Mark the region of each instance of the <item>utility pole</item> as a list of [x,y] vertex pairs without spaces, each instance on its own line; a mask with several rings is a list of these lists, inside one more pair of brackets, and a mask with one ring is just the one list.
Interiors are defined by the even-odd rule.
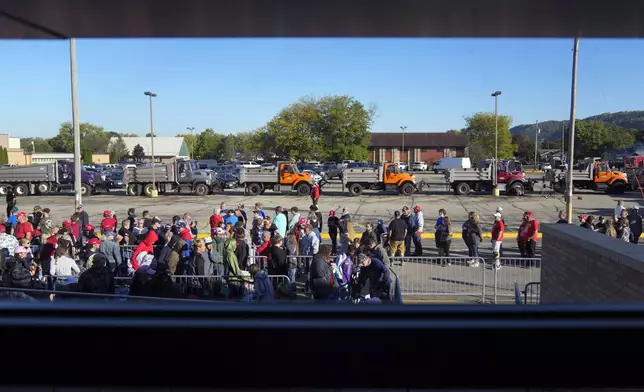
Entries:
[[186,127],[186,129],[190,131],[191,138],[190,151],[190,159],[193,159],[194,151],[193,152],[194,146],[194,140],[192,140],[193,132],[195,128],[196,127]]
[[82,204],[81,181],[81,164],[80,141],[79,109],[78,104],[77,78],[76,59],[76,45],[75,38],[70,38],[70,63],[71,85],[72,113],[72,118],[74,142],[74,178],[75,200],[75,204],[76,210]]
[[535,146],[534,165],[535,165],[534,170],[538,170],[537,169],[539,162],[538,158],[537,160],[538,154],[538,135],[540,132],[539,126],[538,125],[538,121],[535,121]]
[[567,184],[566,205],[566,210],[568,223],[572,225],[572,208],[573,184],[573,173],[572,169],[574,160],[575,121],[576,103],[577,78],[578,56],[579,38],[574,38],[573,53],[572,79],[571,84],[571,99],[570,114],[569,145],[569,152],[567,176],[566,180]]
[[402,131],[402,149],[400,159],[401,162],[402,160],[402,154],[404,154],[405,144],[405,131],[407,128],[407,126],[401,126],[400,128]]
[[500,91],[496,91],[490,95],[494,98],[494,102],[495,124],[495,151],[494,162],[492,170],[493,171],[492,175],[493,177],[494,195],[499,196],[498,186],[497,182],[498,148],[498,97],[503,93]]
[[158,94],[147,91],[143,94],[149,97],[149,104],[150,126],[151,147],[152,175],[152,182],[153,190],[151,193],[152,197],[157,197],[155,175],[156,170],[155,167],[154,142],[154,137],[153,114],[153,102],[152,98],[156,97]]
[[561,138],[561,146],[560,144],[561,152],[561,165],[564,165],[564,158],[565,140],[565,125],[566,124],[562,123]]

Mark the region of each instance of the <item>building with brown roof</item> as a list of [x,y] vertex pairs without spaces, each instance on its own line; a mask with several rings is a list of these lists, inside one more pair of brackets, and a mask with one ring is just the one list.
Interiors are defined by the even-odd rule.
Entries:
[[444,157],[465,157],[467,153],[468,137],[459,133],[451,132],[440,133],[428,132],[423,133],[405,132],[403,141],[403,132],[397,132],[385,133],[375,132],[371,134],[369,149],[370,156],[369,159],[371,163],[392,162],[409,162],[422,161],[431,164]]

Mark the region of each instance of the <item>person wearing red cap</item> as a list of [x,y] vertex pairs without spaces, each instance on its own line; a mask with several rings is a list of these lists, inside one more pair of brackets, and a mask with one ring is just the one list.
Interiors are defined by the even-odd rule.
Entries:
[[19,240],[25,238],[30,241],[31,241],[33,234],[34,229],[29,221],[28,223],[26,212],[22,211],[17,214],[18,222],[14,232],[14,236]]
[[[519,228],[518,239],[518,246],[522,257],[535,258],[536,246],[539,228],[539,222],[534,217],[534,212],[528,211],[523,214],[523,221]],[[534,261],[530,260],[527,265],[534,266]]]
[[99,249],[101,244],[101,240],[95,237],[89,239],[87,243],[87,250],[83,258],[85,262],[85,268],[91,268],[92,264],[92,260],[95,254],[99,253]]
[[101,224],[101,232],[110,231],[116,231],[117,220],[113,217],[111,211],[107,210],[106,209],[103,213],[104,218],[102,219]]

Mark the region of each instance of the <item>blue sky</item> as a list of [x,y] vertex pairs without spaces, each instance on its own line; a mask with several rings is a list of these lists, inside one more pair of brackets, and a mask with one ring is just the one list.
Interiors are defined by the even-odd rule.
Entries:
[[[305,95],[347,94],[379,108],[373,131],[396,131],[405,124],[408,132],[441,131],[463,127],[463,117],[478,111],[493,111],[492,91],[501,90],[500,113],[513,116],[515,125],[539,120],[564,119],[569,117],[572,39],[527,40],[507,39],[187,39],[160,40],[138,39],[134,40],[78,40],[77,50],[80,120],[102,125],[110,131],[144,134],[148,131],[148,102],[142,92],[150,90],[159,94],[155,101],[155,132],[161,136],[172,136],[193,125],[198,130],[209,127],[223,133],[249,130],[263,125],[284,107]],[[27,41],[0,41],[2,87],[0,91],[0,132],[22,137],[35,136],[50,137],[56,135],[60,122],[71,120],[69,45],[67,41]],[[636,40],[581,40],[580,47],[578,98],[578,118],[604,112],[644,109],[644,71],[641,66],[644,55],[644,42]]]

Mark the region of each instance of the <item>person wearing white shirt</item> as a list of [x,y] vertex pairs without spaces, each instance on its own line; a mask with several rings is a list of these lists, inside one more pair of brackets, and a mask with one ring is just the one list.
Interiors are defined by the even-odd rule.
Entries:
[[621,218],[622,211],[625,210],[622,199],[617,202],[617,205],[614,212],[616,222],[617,221]]
[[55,282],[56,286],[65,286],[78,281],[77,277],[80,273],[80,269],[76,263],[75,260],[67,256],[69,253],[69,249],[65,246],[58,246],[53,256],[51,256],[50,267],[50,275],[57,278]]

